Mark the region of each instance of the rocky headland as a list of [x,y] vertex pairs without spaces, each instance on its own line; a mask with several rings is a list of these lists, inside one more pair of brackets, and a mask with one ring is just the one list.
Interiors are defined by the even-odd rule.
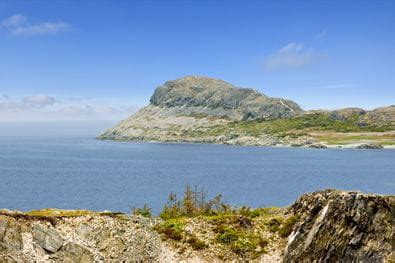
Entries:
[[349,108],[332,111],[319,110],[305,111],[296,103],[290,100],[265,96],[253,89],[236,87],[222,80],[211,78],[195,76],[188,76],[183,78],[167,82],[157,88],[150,100],[150,104],[117,125],[109,129],[98,137],[101,139],[159,142],[175,142],[212,143],[236,145],[276,146],[287,146],[321,148],[336,147],[369,149],[386,147],[391,148],[395,146],[395,106],[384,107],[369,111],[358,108]]
[[240,262],[394,262],[394,236],[395,196],[385,196],[333,190],[326,190],[303,195],[289,208],[266,208],[250,209],[244,208],[215,214],[166,218],[156,218],[107,212],[94,212],[82,210],[65,210],[47,209],[24,213],[16,211],[0,210],[0,262],[223,262],[227,261]]

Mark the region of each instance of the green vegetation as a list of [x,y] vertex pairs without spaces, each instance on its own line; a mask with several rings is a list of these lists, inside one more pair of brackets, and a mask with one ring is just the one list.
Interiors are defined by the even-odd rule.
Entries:
[[376,144],[385,145],[395,145],[395,134],[374,135],[366,134],[356,134],[352,135],[344,134],[335,133],[331,134],[325,134],[317,135],[316,137],[321,141],[323,141],[329,144],[336,145],[338,145],[350,143],[364,141],[372,141],[378,143]]
[[58,218],[65,217],[74,217],[90,215],[114,216],[123,215],[123,213],[115,212],[97,212],[86,210],[66,210],[47,208],[49,209],[33,210],[26,213],[24,214],[28,216],[41,217],[60,217]]
[[151,218],[152,216],[151,208],[146,204],[144,204],[143,208],[133,208],[132,214],[135,215],[142,215],[140,216]]
[[298,217],[293,215],[293,216],[288,217],[281,226],[278,231],[279,235],[282,237],[288,237],[291,233],[294,226],[298,220]]
[[[292,229],[293,224],[287,220],[280,220],[283,216],[284,209],[278,208],[262,208],[254,209],[247,207],[234,208],[229,205],[224,203],[220,195],[212,199],[206,201],[206,193],[202,191],[192,190],[191,186],[186,186],[183,197],[178,201],[176,194],[170,194],[169,198],[160,215],[163,221],[157,224],[154,228],[161,235],[163,239],[173,243],[175,246],[185,248],[189,247],[194,250],[209,249],[223,251],[224,255],[231,253],[250,258],[254,258],[266,252],[267,247],[275,240],[280,238]],[[276,227],[273,226],[276,219]]]
[[231,122],[226,125],[217,125],[205,130],[197,130],[191,131],[190,136],[199,136],[203,135],[210,136],[217,136],[227,134],[240,134],[252,136],[258,136],[264,133],[269,134],[274,134],[278,136],[292,136],[295,138],[306,134],[312,131],[352,132],[383,132],[393,130],[395,129],[392,125],[385,123],[379,126],[363,121],[360,115],[356,114],[352,114],[346,118],[340,120],[332,117],[330,113],[312,113],[290,118],[270,120],[238,121]]

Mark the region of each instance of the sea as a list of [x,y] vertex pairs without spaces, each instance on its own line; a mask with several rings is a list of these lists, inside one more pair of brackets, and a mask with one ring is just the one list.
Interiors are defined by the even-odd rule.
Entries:
[[221,194],[224,201],[234,206],[246,205],[252,207],[289,206],[303,193],[332,188],[382,194],[395,194],[395,150],[312,149],[306,148],[274,147],[254,147],[201,144],[171,143],[151,143],[104,141],[94,138],[110,123],[104,123],[93,125],[89,123],[79,123],[79,129],[73,129],[73,123],[62,124],[54,123],[39,124],[13,123],[1,123],[0,128],[0,208],[25,211],[45,208],[106,210],[130,213],[133,208],[147,204],[156,214],[160,212],[170,193],[174,193],[180,198],[187,185],[199,190],[204,190],[210,198]]

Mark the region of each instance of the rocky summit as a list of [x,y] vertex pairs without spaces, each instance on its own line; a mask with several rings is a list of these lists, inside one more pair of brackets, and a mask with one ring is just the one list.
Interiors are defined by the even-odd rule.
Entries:
[[395,197],[334,190],[326,190],[303,195],[290,208],[260,208],[253,210],[244,208],[235,212],[229,211],[213,215],[198,215],[194,217],[183,217],[167,219],[155,218],[107,212],[94,212],[83,210],[66,210],[46,209],[24,213],[16,211],[0,210],[0,262],[231,262],[391,262],[395,261],[393,243],[394,237]]
[[150,104],[117,125],[109,129],[98,137],[102,139],[141,141],[178,142],[191,142],[265,146],[280,145],[317,148],[338,147],[355,147],[365,144],[375,145],[378,147],[359,147],[363,149],[370,149],[384,147],[391,147],[395,145],[395,106],[384,107],[369,111],[358,108],[349,108],[332,111],[319,110],[304,111],[293,101],[280,98],[271,98],[260,93],[253,89],[236,87],[222,80],[212,78],[195,76],[188,76],[177,80],[167,81],[156,89],[150,100]]
[[192,108],[190,114],[205,114],[215,116],[227,117],[233,120],[245,120],[277,118],[289,117],[303,111],[295,102],[288,100],[268,97],[260,93],[253,89],[243,88],[238,88],[222,80],[211,78],[196,76],[188,76],[183,78],[167,82],[163,85],[157,88],[150,100],[152,105],[167,107],[181,107],[183,112],[188,107]]

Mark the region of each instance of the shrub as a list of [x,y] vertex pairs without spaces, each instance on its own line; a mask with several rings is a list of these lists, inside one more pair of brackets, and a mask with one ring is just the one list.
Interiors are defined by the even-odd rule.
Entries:
[[200,215],[213,215],[226,212],[231,209],[229,206],[223,203],[221,194],[210,200],[206,200],[207,193],[203,190],[198,191],[197,189],[193,190],[188,184],[185,189],[183,198],[179,201],[176,195],[172,193],[169,195],[167,204],[165,205],[160,214],[160,217],[166,220],[168,219],[180,217],[184,216],[189,217]]
[[255,251],[255,250],[257,247],[255,243],[250,241],[251,240],[238,240],[231,245],[231,250],[235,253],[241,255],[243,255],[247,253]]
[[191,247],[195,250],[199,250],[203,249],[207,247],[207,244],[203,241],[197,238],[196,236],[192,235],[188,238],[187,242],[191,245]]
[[293,215],[287,218],[279,229],[278,232],[281,237],[288,237],[291,233],[293,229],[293,227],[296,223],[298,221],[298,217]]
[[150,218],[151,216],[152,218],[151,208],[146,204],[144,204],[143,208],[133,208],[132,214],[135,215],[139,215]]
[[162,223],[155,226],[155,230],[159,233],[164,235],[167,238],[172,239],[178,241],[182,240],[183,236],[183,226],[181,223],[172,221],[169,221]]
[[282,223],[282,221],[278,218],[272,218],[267,224],[269,231],[273,232],[277,232],[279,229]]
[[224,228],[223,232],[218,234],[217,239],[220,243],[228,244],[239,239],[239,236],[236,231],[230,228]]

